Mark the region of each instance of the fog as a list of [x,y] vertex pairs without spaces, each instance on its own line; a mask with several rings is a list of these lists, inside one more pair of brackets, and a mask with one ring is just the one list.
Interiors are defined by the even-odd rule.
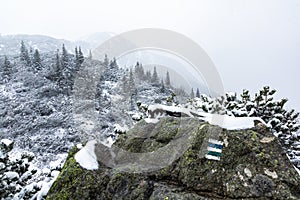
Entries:
[[160,1],[156,0],[148,1],[131,0],[123,1],[97,1],[87,0],[83,1],[33,0],[22,1],[12,0],[1,2],[0,23],[0,34],[41,34],[61,38],[75,40],[83,36],[96,32],[112,32],[116,34],[140,28],[159,28],[168,29],[183,34],[198,43],[207,53],[213,61],[221,76],[226,91],[240,91],[244,88],[249,88],[253,93],[266,84],[278,90],[278,97],[289,97],[288,107],[295,108],[300,112],[300,96],[298,87],[300,83],[299,77],[300,57],[300,0],[290,0],[257,0],[245,1],[235,0],[219,1],[213,0],[201,1],[197,0],[193,1]]

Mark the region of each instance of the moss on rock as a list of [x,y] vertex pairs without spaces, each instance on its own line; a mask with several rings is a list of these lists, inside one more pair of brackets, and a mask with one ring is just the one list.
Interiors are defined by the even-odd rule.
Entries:
[[[117,166],[123,160],[119,160],[121,150],[113,152],[116,154],[114,162],[116,167],[108,167],[101,163],[98,170],[91,171],[81,168],[76,162],[74,158],[77,148],[71,150],[62,171],[50,190],[47,199],[54,199],[239,199],[269,198],[276,199],[300,199],[300,178],[280,146],[276,138],[271,140],[261,140],[265,137],[271,138],[273,134],[266,132],[260,133],[258,129],[230,131],[202,122],[194,118],[176,118],[166,117],[156,124],[147,124],[143,120],[139,123],[125,135],[121,135],[113,146],[131,153],[142,153],[140,158],[144,160],[143,153],[156,152],[166,147],[170,147],[161,152],[162,158],[169,159],[169,164],[153,170],[140,170],[137,166],[125,167]],[[208,138],[213,137],[224,142],[222,154],[220,161],[209,160],[204,157]],[[171,147],[178,142],[178,151]],[[101,152],[96,155],[100,157]],[[185,145],[182,141],[186,141]]]

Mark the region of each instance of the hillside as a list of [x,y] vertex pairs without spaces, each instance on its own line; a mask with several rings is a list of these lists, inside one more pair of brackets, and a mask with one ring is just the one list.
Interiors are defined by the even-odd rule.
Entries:
[[[78,46],[63,40],[58,40],[44,36],[1,36],[1,44],[9,45],[1,48],[6,55],[0,55],[0,194],[0,199],[29,199],[34,198],[43,200],[62,169],[61,177],[67,171],[73,169],[69,165],[76,148],[80,148],[90,141],[97,141],[105,153],[107,146],[127,148],[132,148],[139,153],[156,149],[165,145],[177,134],[160,135],[158,127],[156,135],[147,139],[145,145],[138,134],[136,140],[126,140],[139,128],[139,134],[143,134],[151,126],[144,121],[157,122],[162,119],[158,124],[163,130],[168,128],[169,123],[163,124],[166,116],[183,117],[181,126],[195,131],[203,121],[204,117],[210,124],[223,126],[219,123],[215,124],[208,120],[209,116],[220,114],[224,115],[226,119],[233,117],[254,117],[263,121],[265,125],[265,131],[252,134],[250,146],[254,152],[248,152],[247,156],[252,156],[249,162],[267,167],[262,159],[265,159],[263,148],[274,152],[274,159],[282,159],[278,170],[286,169],[288,174],[295,174],[294,166],[300,168],[300,143],[299,124],[297,120],[299,114],[293,110],[285,110],[286,99],[275,100],[273,96],[276,91],[266,86],[252,98],[246,90],[240,96],[235,93],[226,93],[223,97],[213,98],[205,94],[200,94],[199,90],[194,88],[191,93],[172,86],[175,81],[169,73],[160,74],[156,68],[147,68],[138,62],[130,68],[120,66],[115,58],[105,57],[101,60],[95,60],[83,53],[85,47]],[[298,195],[297,190],[293,189],[295,180],[290,180],[282,173],[284,180],[278,179],[275,185],[287,181],[284,186],[287,195]],[[259,141],[264,133],[275,136],[271,149]],[[222,133],[228,135],[233,134],[233,145],[236,139],[247,138],[250,130],[241,131],[243,135],[235,137],[235,131],[229,133],[226,129],[222,129]],[[83,171],[76,163],[71,163],[76,170]],[[208,161],[202,159],[194,161],[199,164]],[[269,171],[273,172],[278,165],[272,165]],[[254,173],[258,175],[263,173],[262,168]],[[174,186],[179,187],[183,179],[176,177],[180,184]],[[167,118],[175,123],[179,118]],[[188,193],[191,188],[185,188],[183,193]],[[230,149],[227,153],[236,153],[234,149]],[[179,171],[167,171],[174,174]],[[165,162],[163,157],[158,162]],[[195,144],[192,149],[200,147]],[[199,111],[203,116],[198,117]],[[170,165],[177,163],[173,160]],[[201,196],[203,191],[196,194]],[[189,110],[186,114],[183,110]],[[242,126],[236,122],[236,126]],[[267,162],[271,162],[267,156]],[[218,195],[212,192],[212,196]],[[238,197],[244,197],[243,193]],[[65,164],[68,153],[69,157]],[[182,170],[188,166],[184,165]]]

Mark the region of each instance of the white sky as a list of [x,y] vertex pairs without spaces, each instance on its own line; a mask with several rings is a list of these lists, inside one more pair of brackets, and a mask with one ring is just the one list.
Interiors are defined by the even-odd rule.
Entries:
[[118,33],[135,29],[148,27],[169,29],[188,36],[204,48],[215,64],[221,75],[226,90],[239,91],[246,87],[255,92],[264,85],[269,85],[279,90],[279,97],[288,97],[290,101],[289,107],[297,108],[300,112],[300,95],[298,87],[300,83],[299,75],[300,61],[300,0],[251,0],[247,1],[239,0],[209,0],[205,1],[197,0],[192,1],[186,0],[153,0],[149,1],[135,0],[110,0],[100,1],[86,0],[82,1],[68,0],[12,0],[6,1],[2,0],[0,16],[0,34],[16,34],[20,33],[31,34],[43,34],[59,38],[74,39],[96,32],[108,31]]

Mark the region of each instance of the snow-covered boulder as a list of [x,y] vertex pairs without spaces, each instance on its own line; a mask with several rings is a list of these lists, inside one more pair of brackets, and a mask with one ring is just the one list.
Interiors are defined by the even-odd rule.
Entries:
[[[80,150],[75,147],[70,152],[64,168],[48,193],[48,199],[58,199],[62,197],[69,199],[191,199],[251,199],[255,198],[262,199],[300,199],[300,176],[293,167],[277,140],[270,132],[261,133],[259,128],[255,127],[249,129],[229,130],[216,126],[211,125],[197,118],[186,118],[166,117],[161,119],[156,123],[147,123],[143,120],[139,122],[125,134],[119,136],[117,140],[110,148],[100,144],[91,143]],[[84,165],[94,166],[95,161],[99,164],[92,171]],[[78,154],[83,154],[82,159],[78,159]],[[210,159],[216,156],[220,159]]]

